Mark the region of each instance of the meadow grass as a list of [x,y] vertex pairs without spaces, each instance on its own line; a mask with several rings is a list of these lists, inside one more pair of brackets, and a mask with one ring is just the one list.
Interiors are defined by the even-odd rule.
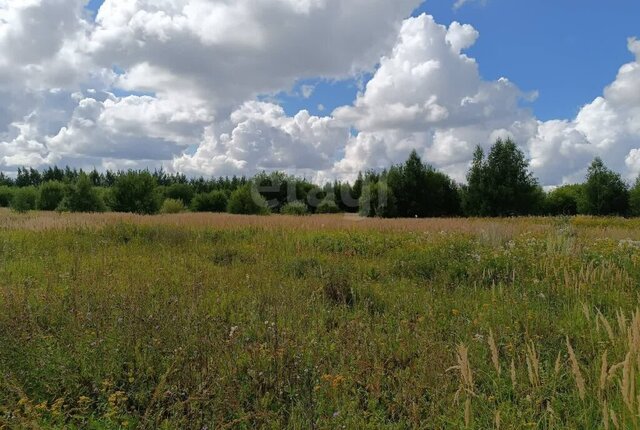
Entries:
[[592,218],[471,220],[366,220],[338,215],[302,217],[241,217],[226,215],[181,214],[150,217],[111,214],[89,215],[0,212],[0,428],[185,429],[318,428],[459,429],[621,429],[640,428],[640,312],[638,302],[640,274],[640,221]]

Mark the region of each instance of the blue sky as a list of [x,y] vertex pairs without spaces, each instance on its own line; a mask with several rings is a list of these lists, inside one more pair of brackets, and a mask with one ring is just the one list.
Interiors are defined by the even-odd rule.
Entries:
[[[449,24],[454,21],[473,25],[480,33],[479,41],[467,52],[479,62],[482,77],[492,80],[505,76],[525,91],[539,91],[539,98],[530,105],[537,117],[543,120],[573,118],[581,107],[601,94],[604,87],[614,80],[619,67],[633,58],[626,46],[627,37],[640,37],[640,1],[620,0],[613,2],[598,0],[560,0],[552,1],[512,0],[471,0],[459,9],[453,9],[453,0],[429,0],[416,10],[413,15],[424,13],[433,15],[438,23]],[[351,103],[358,92],[358,83],[354,81],[321,81],[310,79],[302,82],[290,92],[278,94],[276,98],[290,115],[304,108],[317,115],[329,113],[336,107]],[[316,87],[308,99],[302,96],[302,84]],[[94,12],[104,0],[90,0],[88,8]]]

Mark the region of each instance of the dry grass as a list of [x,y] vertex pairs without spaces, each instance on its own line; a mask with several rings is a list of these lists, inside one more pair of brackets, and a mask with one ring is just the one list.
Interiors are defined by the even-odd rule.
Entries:
[[640,224],[635,220],[584,218],[554,220],[541,218],[502,220],[364,220],[354,216],[268,217],[193,214],[147,217],[117,214],[88,215],[40,213],[20,215],[0,211],[0,428],[186,429],[219,428],[458,428],[495,429],[637,428],[640,411],[640,304],[637,287],[640,283]]

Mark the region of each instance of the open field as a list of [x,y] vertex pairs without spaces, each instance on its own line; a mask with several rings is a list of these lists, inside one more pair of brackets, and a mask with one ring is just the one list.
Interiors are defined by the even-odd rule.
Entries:
[[109,214],[90,215],[35,213],[21,215],[0,211],[0,428],[176,429],[327,428],[623,429],[640,427],[640,311],[637,306],[640,281],[640,221],[615,218],[377,220],[340,216],[286,217],[246,217],[194,214],[149,217]]

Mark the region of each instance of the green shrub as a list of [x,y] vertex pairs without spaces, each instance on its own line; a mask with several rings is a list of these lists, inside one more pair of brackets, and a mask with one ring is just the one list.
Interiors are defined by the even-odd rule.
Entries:
[[116,180],[112,191],[113,195],[113,209],[118,212],[125,212],[143,214],[153,214],[157,213],[161,205],[160,195],[156,192],[157,183],[154,177],[148,172],[138,172],[130,171],[119,176]]
[[192,201],[191,208],[194,212],[225,212],[228,204],[228,197],[223,191],[214,191],[209,193],[202,193],[195,195]]
[[65,196],[65,185],[58,181],[49,181],[42,184],[39,189],[36,205],[38,210],[47,211],[51,211],[56,210]]
[[579,207],[584,205],[580,202],[583,198],[583,185],[564,185],[552,191],[547,195],[545,203],[546,209],[546,213],[550,215],[577,215]]
[[579,212],[590,215],[606,216],[611,215],[625,215],[629,209],[629,192],[628,187],[619,174],[607,168],[604,163],[600,158],[595,158],[588,170],[587,180],[584,186],[584,204]]
[[107,187],[95,187],[97,194],[104,204],[105,210],[108,211],[112,211],[115,205],[114,200],[112,189]]
[[281,214],[286,215],[300,216],[309,215],[308,209],[305,203],[298,201],[290,202],[283,206],[281,210]]
[[360,215],[367,217],[377,217],[390,218],[396,216],[396,201],[392,189],[384,182],[366,184],[363,188],[360,200]]
[[252,183],[248,183],[234,191],[231,196],[228,203],[228,212],[234,214],[257,215],[268,215],[270,212],[266,200],[255,189]]
[[316,213],[321,214],[333,214],[338,213],[340,212],[340,208],[338,206],[335,202],[335,201],[328,199],[324,199],[318,206],[316,210]]
[[640,216],[640,176],[630,190],[629,195],[630,215],[636,217]]
[[64,212],[104,212],[106,207],[98,192],[87,175],[82,172],[74,185],[68,187],[66,196],[60,203],[57,210]]
[[11,200],[14,194],[14,188],[4,185],[6,186],[0,186],[0,207],[8,207],[10,206]]
[[186,207],[182,200],[176,199],[166,199],[161,206],[160,213],[165,214],[175,214],[180,213],[186,211]]
[[11,200],[10,207],[15,211],[21,213],[36,209],[37,191],[34,187],[25,187],[23,188],[19,188],[15,191],[12,199]]
[[188,184],[184,183],[177,183],[172,185],[165,189],[164,194],[166,198],[176,200],[181,200],[184,205],[188,207],[191,203],[194,197],[195,192],[192,186]]

